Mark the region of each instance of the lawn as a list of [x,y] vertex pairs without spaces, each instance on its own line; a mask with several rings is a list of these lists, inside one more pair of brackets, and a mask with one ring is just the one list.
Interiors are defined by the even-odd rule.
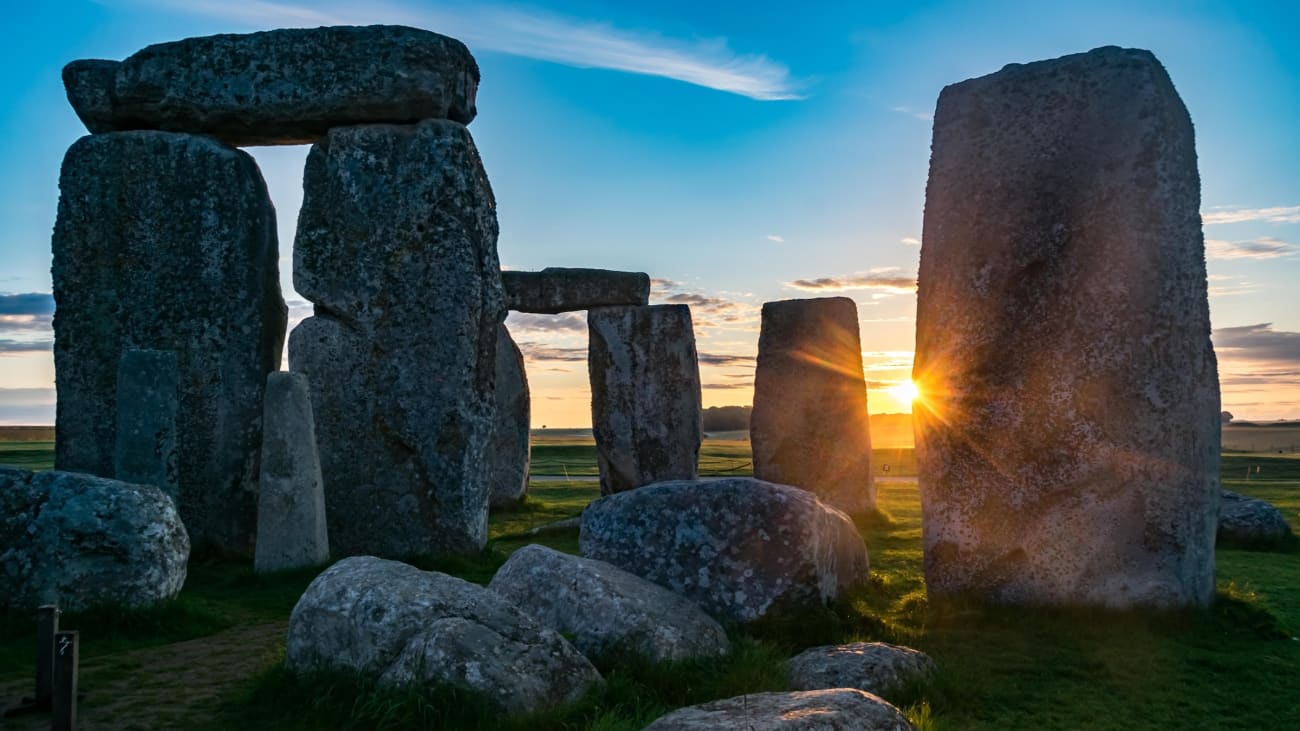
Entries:
[[[148,612],[65,615],[63,626],[83,630],[84,714],[91,719],[113,707],[119,727],[161,725],[205,729],[409,728],[638,729],[673,706],[783,687],[782,659],[808,645],[859,639],[904,643],[932,654],[941,669],[934,682],[893,699],[924,729],[1124,729],[1157,727],[1187,729],[1300,728],[1300,565],[1295,541],[1271,551],[1218,549],[1219,592],[1214,605],[1205,611],[1157,613],[1011,609],[928,603],[921,576],[920,511],[915,482],[886,478],[878,480],[880,505],[889,516],[861,527],[873,564],[870,582],[823,611],[730,629],[738,651],[726,659],[661,668],[626,657],[595,659],[608,685],[575,706],[528,719],[499,719],[474,698],[452,688],[386,692],[344,675],[297,679],[282,670],[283,622],[314,571],[259,577],[243,562],[208,555],[193,558],[188,585],[176,601]],[[577,549],[576,528],[529,534],[530,529],[577,515],[599,489],[589,480],[537,481],[521,509],[492,515],[488,550],[473,558],[417,560],[417,564],[485,583],[513,549],[534,541],[571,552]],[[1300,525],[1300,460],[1293,456],[1228,454],[1222,463],[1226,488],[1271,500]],[[0,678],[29,674],[32,641],[30,618],[0,614]],[[248,667],[177,716],[165,716],[147,699],[193,697],[206,676],[227,669],[219,643],[231,636]],[[137,653],[164,652],[187,638],[202,638],[189,673],[160,673]],[[911,451],[877,450],[876,464],[911,465]],[[711,453],[719,460],[747,460],[742,442]],[[270,627],[262,635],[230,635],[241,627]],[[561,459],[574,459],[580,445],[559,445]],[[122,697],[138,697],[134,706],[122,704]]]

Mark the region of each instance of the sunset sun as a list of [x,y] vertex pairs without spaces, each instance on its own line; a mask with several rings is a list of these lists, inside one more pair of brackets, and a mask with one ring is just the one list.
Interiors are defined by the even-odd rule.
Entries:
[[917,400],[920,396],[920,390],[916,383],[910,380],[907,380],[887,390],[891,395],[901,403],[908,404]]

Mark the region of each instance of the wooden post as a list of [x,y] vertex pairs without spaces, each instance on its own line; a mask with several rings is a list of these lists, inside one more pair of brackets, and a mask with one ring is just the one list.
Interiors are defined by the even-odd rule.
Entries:
[[39,710],[48,711],[51,707],[54,666],[55,635],[58,631],[60,611],[55,605],[43,605],[38,608],[37,627],[36,678],[35,703]]
[[79,648],[79,633],[75,631],[61,631],[55,635],[55,656],[53,690],[53,710],[51,722],[51,731],[72,731],[76,728],[77,714],[77,683]]

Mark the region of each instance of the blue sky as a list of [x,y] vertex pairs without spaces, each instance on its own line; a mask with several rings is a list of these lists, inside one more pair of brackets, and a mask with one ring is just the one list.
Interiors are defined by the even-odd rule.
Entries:
[[[1073,4],[990,2],[820,3],[815,12],[793,13],[790,3],[455,3],[397,0],[370,3],[212,0],[6,3],[0,25],[10,31],[0,52],[0,355],[0,423],[49,423],[53,398],[48,305],[25,295],[49,293],[49,238],[57,203],[57,172],[64,151],[84,130],[66,103],[58,71],[76,57],[122,58],[145,45],[194,35],[320,24],[390,22],[424,27],[466,40],[482,68],[478,117],[470,128],[481,151],[499,203],[501,261],[511,267],[592,266],[646,271],[656,278],[655,299],[692,304],[702,354],[706,405],[748,404],[760,306],[766,300],[837,293],[859,302],[872,411],[905,410],[889,391],[910,372],[916,270],[933,106],[942,86],[1023,62],[1113,45],[1149,48],[1165,63],[1196,124],[1208,245],[1212,317],[1222,364],[1225,407],[1244,418],[1300,418],[1300,134],[1300,45],[1293,39],[1300,15],[1297,3],[1130,2]],[[536,426],[582,426],[588,419],[582,317],[512,317],[509,323],[528,355]],[[285,295],[299,316],[306,311],[290,286],[289,260],[306,148],[253,148],[278,209]]]

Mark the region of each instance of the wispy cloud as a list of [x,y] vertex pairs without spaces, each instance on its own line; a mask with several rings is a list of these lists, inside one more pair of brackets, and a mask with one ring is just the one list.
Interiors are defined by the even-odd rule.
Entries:
[[563,362],[583,362],[587,360],[588,349],[584,347],[565,347],[553,346],[531,341],[526,341],[517,343],[526,360],[530,362],[556,361]]
[[53,297],[48,293],[0,293],[0,315],[49,315],[53,313],[55,308]]
[[52,350],[53,346],[53,340],[20,340],[0,338],[0,356],[44,352]]
[[752,330],[757,329],[760,311],[757,306],[741,299],[704,293],[689,289],[682,283],[666,279],[652,279],[651,304],[684,304],[690,306],[693,324],[697,330],[713,328]]
[[1216,350],[1222,355],[1234,358],[1292,364],[1300,368],[1300,332],[1274,330],[1270,322],[1251,325],[1215,329],[1212,335]]
[[786,287],[808,291],[830,291],[875,290],[878,296],[886,296],[913,293],[916,289],[916,276],[902,275],[900,270],[893,268],[885,268],[850,274],[809,279],[799,279],[784,283]]
[[774,234],[770,234],[766,236],[767,240],[778,243],[784,243],[785,241],[784,237],[779,235]]
[[506,324],[511,333],[516,336],[537,333],[580,334],[585,335],[588,329],[586,319],[583,315],[576,313],[565,313],[553,315],[515,312],[511,312],[507,318]]
[[907,245],[914,246],[921,246],[921,240],[917,237],[912,237],[911,236],[900,239],[900,243]]
[[1230,241],[1209,239],[1205,241],[1207,257],[1217,259],[1270,259],[1291,256],[1300,251],[1300,247],[1272,237],[1264,237],[1256,239],[1243,241]]
[[1273,223],[1300,223],[1300,206],[1253,208],[1247,208],[1235,206],[1218,206],[1202,212],[1202,221],[1204,225],[1211,225],[1257,221]]
[[548,61],[580,68],[598,68],[661,77],[764,101],[802,99],[798,85],[787,67],[760,54],[742,54],[731,50],[725,38],[686,40],[666,37],[656,32],[622,29],[606,23],[570,18],[551,13],[479,4],[455,4],[436,9],[395,2],[352,3],[339,0],[307,4],[261,0],[234,2],[214,0],[103,0],[109,5],[153,7],[179,13],[207,16],[254,27],[389,23],[425,27],[463,40],[474,50],[492,51]]
[[909,106],[901,105],[896,106],[890,106],[889,110],[896,113],[907,115],[919,120],[927,122],[933,122],[933,114],[919,110]]
[[735,366],[746,367],[754,367],[756,360],[754,356],[730,354],[718,353],[706,353],[702,352],[698,354],[698,360],[701,365],[725,367]]

